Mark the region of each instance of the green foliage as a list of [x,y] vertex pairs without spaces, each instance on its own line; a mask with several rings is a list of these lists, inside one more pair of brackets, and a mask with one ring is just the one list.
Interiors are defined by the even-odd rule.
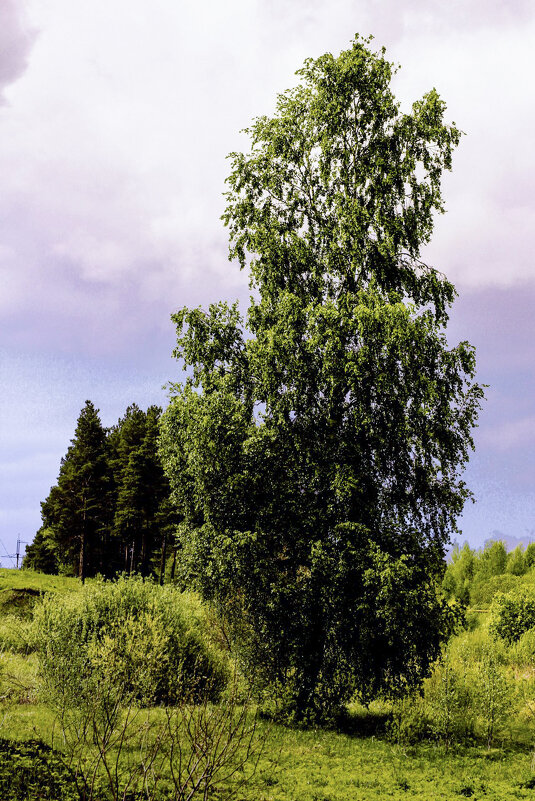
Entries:
[[478,562],[477,571],[480,576],[484,578],[501,575],[505,572],[507,563],[507,552],[503,541],[493,541],[478,554]]
[[492,745],[498,729],[510,713],[513,705],[513,686],[508,679],[507,671],[500,658],[499,652],[494,648],[492,643],[488,643],[478,667],[477,678],[477,691],[479,711],[484,722],[486,739],[488,749]]
[[397,742],[412,743],[427,739],[436,740],[446,747],[474,742],[476,738],[484,741],[489,750],[499,735],[504,736],[505,726],[515,719],[519,705],[518,683],[509,664],[510,656],[502,642],[492,640],[487,630],[481,628],[476,631],[464,633],[452,639],[441,657],[437,662],[430,677],[424,681],[422,693],[409,696],[394,703],[390,734]]
[[530,667],[535,667],[535,628],[530,628],[521,635],[515,644],[512,652],[514,660],[519,664]]
[[32,542],[26,546],[24,561],[24,567],[32,569],[36,571],[53,574],[58,572],[59,567],[58,556],[58,546],[53,529],[44,525],[38,530]]
[[165,561],[163,542],[176,521],[172,510],[168,503],[170,489],[157,452],[158,425],[161,409],[152,405],[145,413],[133,403],[109,434],[110,462],[115,484],[109,551],[113,569],[107,571],[108,576],[122,570],[148,575],[152,572],[152,563],[157,554]]
[[524,587],[533,586],[535,576],[531,576],[531,567],[535,554],[535,544],[529,544],[525,551],[521,545],[508,554],[502,541],[489,541],[480,551],[472,550],[466,542],[460,549],[457,545],[453,550],[443,580],[443,588],[447,598],[455,598],[465,605],[469,604],[476,608],[488,608],[497,592],[506,593]]
[[529,543],[526,549],[524,557],[525,565],[527,570],[531,569],[535,563],[535,543]]
[[64,763],[60,755],[55,753],[50,747],[37,739],[19,743],[0,738],[0,797],[5,801],[80,801],[80,796],[74,776]]
[[103,562],[102,536],[109,522],[109,495],[111,478],[108,465],[106,435],[97,411],[91,401],[87,401],[78,418],[74,437],[65,457],[62,459],[57,483],[51,490],[48,497],[42,504],[43,525],[33,545],[27,553],[25,563],[27,567],[51,569],[50,558],[53,553],[54,573],[63,568],[84,580],[86,576],[102,572]]
[[458,545],[453,549],[451,556],[451,561],[445,573],[443,581],[443,588],[448,598],[454,597],[462,603],[468,605],[470,598],[470,589],[474,576],[476,565],[476,557],[474,552],[469,546],[466,541],[460,549]]
[[524,590],[519,590],[508,593],[498,593],[494,598],[491,608],[491,619],[490,628],[493,634],[500,637],[510,644],[519,640],[526,631],[535,627],[535,593]]
[[217,699],[226,681],[226,669],[221,657],[203,636],[201,611],[190,597],[178,593],[171,587],[161,588],[142,579],[120,579],[116,582],[93,583],[85,586],[80,593],[64,596],[47,597],[35,612],[35,634],[43,681],[48,696],[62,708],[76,708],[91,705],[102,684],[110,689],[105,701],[115,707],[117,697],[130,696],[145,704],[163,703],[174,704],[185,694],[199,693]]
[[466,664],[454,658],[447,648],[436,665],[432,674],[425,684],[425,698],[429,720],[428,726],[431,733],[448,748],[455,742],[463,742],[473,734],[473,721],[472,700],[466,674]]
[[519,546],[507,555],[506,571],[517,576],[524,575],[527,569],[526,558],[523,548],[520,544]]
[[0,651],[7,651],[15,653],[28,653],[35,648],[32,625],[31,621],[35,604],[39,602],[43,592],[67,591],[69,579],[50,578],[27,570],[2,570],[0,574]]
[[470,601],[473,607],[480,609],[488,609],[497,594],[510,592],[519,587],[519,582],[517,577],[505,572],[504,574],[487,577],[477,575],[470,589]]
[[61,466],[57,484],[42,505],[43,524],[26,550],[24,567],[51,573],[68,573],[82,577],[100,575],[111,577],[122,571],[139,573],[145,576],[159,571],[163,583],[167,543],[177,522],[176,513],[169,500],[170,490],[158,455],[157,442],[161,409],[152,405],[145,413],[134,404],[110,431],[103,429],[96,409],[88,400],[79,417],[75,436]]
[[33,627],[30,621],[22,619],[15,615],[2,615],[0,618],[0,652],[5,650],[17,653],[28,653],[34,649]]
[[474,382],[475,356],[468,342],[449,349],[443,330],[455,289],[443,276],[419,261],[420,248],[431,236],[434,211],[441,210],[440,175],[449,165],[460,131],[443,123],[444,105],[434,90],[413,105],[412,113],[402,114],[390,88],[392,66],[358,37],[346,52],[305,62],[299,87],[280,96],[275,116],[256,119],[249,132],[252,145],[249,154],[233,154],[225,220],[230,232],[230,255],[249,268],[254,296],[245,320],[235,305],[213,304],[208,311],[184,309],[173,316],[179,336],[175,355],[190,372],[184,386],[171,385],[173,398],[162,418],[161,453],[180,514],[181,580],[218,604],[233,639],[254,668],[255,676],[276,693],[284,686],[286,715],[305,721],[332,719],[357,688],[365,699],[382,689],[395,693],[419,683],[438,654],[448,627],[448,609],[437,596],[436,583],[442,579],[444,549],[469,492],[459,476],[468,456],[482,392]]

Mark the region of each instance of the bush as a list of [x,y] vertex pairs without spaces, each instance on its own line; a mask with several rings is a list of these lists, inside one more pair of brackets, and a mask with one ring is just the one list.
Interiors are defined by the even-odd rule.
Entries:
[[85,585],[80,592],[66,596],[47,596],[36,609],[34,618],[35,638],[45,692],[61,708],[75,708],[90,704],[96,696],[103,697],[102,686],[108,687],[107,692],[125,694],[144,705],[161,704],[172,705],[185,696],[217,700],[226,683],[227,669],[221,654],[207,641],[203,627],[203,610],[195,596],[180,593],[171,587],[161,587],[138,578],[121,578],[115,582],[93,582]]
[[473,720],[472,697],[466,677],[466,663],[454,655],[450,649],[446,649],[441,658],[436,664],[432,674],[424,683],[424,695],[428,719],[427,726],[434,737],[448,747],[454,742],[462,742],[473,735]]
[[492,634],[501,638],[509,644],[517,642],[525,632],[535,627],[535,593],[524,590],[519,590],[515,592],[497,594],[492,603],[490,625],[489,629]]
[[522,634],[517,642],[513,647],[512,654],[514,659],[518,664],[528,666],[535,666],[535,628],[528,630]]
[[514,590],[520,586],[520,578],[508,573],[507,574],[495,575],[488,577],[482,575],[476,576],[473,584],[470,590],[470,602],[473,607],[480,608],[488,608],[492,602],[497,593],[507,593]]
[[27,654],[34,650],[33,635],[33,627],[30,621],[22,620],[13,614],[0,617],[0,651],[9,651],[13,653],[18,653]]
[[396,743],[413,744],[423,740],[433,738],[434,734],[427,703],[423,695],[418,692],[414,692],[393,702],[391,719],[387,727],[387,733]]

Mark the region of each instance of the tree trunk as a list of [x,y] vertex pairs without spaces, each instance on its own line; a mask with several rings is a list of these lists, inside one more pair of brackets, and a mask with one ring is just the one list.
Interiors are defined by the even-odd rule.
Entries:
[[135,540],[134,539],[131,544],[130,551],[130,561],[129,574],[131,575],[133,571],[134,567],[135,544]]
[[174,580],[175,575],[176,561],[177,549],[176,546],[173,550],[173,557],[171,569],[170,578],[171,582],[175,581]]
[[85,581],[85,567],[86,557],[85,553],[86,543],[86,538],[85,525],[81,535],[80,544],[79,567],[79,577],[82,583],[86,582]]
[[159,581],[160,585],[164,585],[165,575],[166,552],[167,542],[167,531],[165,530],[163,535],[162,542],[161,550],[160,569],[160,574]]

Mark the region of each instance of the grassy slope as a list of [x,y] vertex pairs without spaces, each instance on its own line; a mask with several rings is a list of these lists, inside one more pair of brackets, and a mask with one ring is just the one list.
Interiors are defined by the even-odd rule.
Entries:
[[[535,790],[526,786],[532,778],[530,748],[511,745],[489,751],[483,747],[459,748],[446,752],[441,746],[428,744],[405,748],[371,736],[365,738],[332,732],[296,731],[274,726],[269,731],[267,747],[252,783],[239,797],[251,801],[375,801],[385,799],[456,799],[467,797],[478,799],[511,799],[534,798]],[[1,684],[0,737],[24,740],[37,737],[50,743],[54,716],[46,706],[38,702],[35,655],[12,652],[18,648],[7,648],[9,637],[0,656]],[[76,579],[40,575],[31,571],[0,570],[0,627],[12,631],[30,616],[35,593],[75,591],[79,585]]]
[[5,592],[11,590],[31,589],[40,592],[54,591],[53,592],[73,590],[80,586],[78,579],[69,577],[48,575],[31,570],[20,570],[0,568],[0,592]]

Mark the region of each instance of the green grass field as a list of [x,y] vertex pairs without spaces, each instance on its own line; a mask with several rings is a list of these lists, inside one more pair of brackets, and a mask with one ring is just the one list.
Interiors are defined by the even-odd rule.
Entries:
[[[397,744],[387,737],[384,730],[385,708],[374,713],[355,707],[347,723],[349,733],[331,731],[295,730],[259,721],[258,736],[265,741],[256,773],[246,786],[226,797],[251,801],[377,801],[384,799],[501,799],[535,798],[535,775],[532,764],[532,749],[535,738],[535,719],[510,717],[504,721],[490,750],[477,730],[470,744],[446,746],[437,739],[427,739],[412,745]],[[3,801],[54,798],[46,794],[41,773],[36,774],[35,787],[8,785],[6,776],[15,776],[19,762],[8,754],[7,740],[17,744],[37,740],[56,747],[60,746],[59,728],[53,711],[44,702],[40,694],[37,655],[31,651],[31,609],[42,593],[75,592],[80,586],[75,579],[39,575],[29,571],[0,570],[0,577],[0,740],[4,741],[4,751],[0,751],[0,789]],[[163,711],[152,710],[146,719],[156,721]],[[28,771],[28,755],[20,757],[21,770]],[[70,799],[66,789],[55,789],[64,794],[54,800]]]

